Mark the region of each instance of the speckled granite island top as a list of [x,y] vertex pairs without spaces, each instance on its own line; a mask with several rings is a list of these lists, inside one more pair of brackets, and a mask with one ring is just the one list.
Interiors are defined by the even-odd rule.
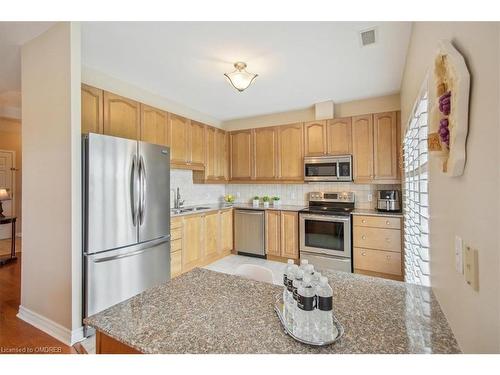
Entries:
[[334,312],[346,331],[341,341],[329,346],[318,348],[301,344],[285,334],[273,309],[276,295],[282,291],[282,287],[203,269],[195,269],[160,286],[151,289],[86,319],[85,323],[121,342],[144,353],[458,353],[459,348],[443,314],[430,289],[394,281],[338,272],[326,273],[334,290]]

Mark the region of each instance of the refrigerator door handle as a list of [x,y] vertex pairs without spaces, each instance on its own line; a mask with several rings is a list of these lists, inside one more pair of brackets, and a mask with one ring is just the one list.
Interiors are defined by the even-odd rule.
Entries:
[[146,188],[147,190],[146,181],[146,172],[145,167],[144,160],[142,156],[140,156],[139,163],[139,170],[140,192],[139,215],[139,225],[142,225],[144,221],[145,213],[145,206]]
[[136,174],[137,164],[137,159],[135,155],[133,155],[132,160],[131,174],[130,181],[130,187],[131,205],[132,221],[134,226],[137,226],[138,202],[137,191],[138,190]]

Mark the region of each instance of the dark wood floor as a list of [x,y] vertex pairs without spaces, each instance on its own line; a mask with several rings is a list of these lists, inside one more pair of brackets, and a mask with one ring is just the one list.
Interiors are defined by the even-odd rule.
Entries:
[[45,352],[53,354],[60,353],[77,353],[80,351],[64,344],[47,334],[16,317],[20,302],[21,256],[15,262],[0,266],[0,354],[31,353],[43,353]]

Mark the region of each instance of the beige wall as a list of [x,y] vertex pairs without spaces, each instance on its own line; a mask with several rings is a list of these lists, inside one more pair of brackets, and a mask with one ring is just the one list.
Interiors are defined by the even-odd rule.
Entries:
[[[499,208],[500,179],[499,172],[500,159],[498,150],[500,145],[499,126],[499,31],[498,23],[434,23],[414,23],[401,90],[402,123],[405,124],[427,70],[430,65],[440,39],[450,39],[464,56],[471,74],[469,134],[467,141],[467,160],[463,177],[448,178],[441,173],[439,160],[431,156],[429,192],[430,196],[430,238],[431,284],[442,308],[464,352],[500,352],[500,326],[499,287],[500,283]],[[466,283],[463,276],[455,271],[454,246],[455,235],[461,236],[466,243],[479,250],[479,292],[474,291]]]
[[208,115],[148,91],[144,89],[101,72],[86,66],[82,66],[82,82],[89,85],[100,88],[154,107],[186,117],[190,119],[202,122],[220,128],[222,123],[218,120]]
[[[227,130],[236,130],[269,126],[280,125],[290,123],[311,121],[315,120],[315,114],[314,105],[309,108],[279,113],[257,116],[226,121],[222,122],[222,127]],[[335,117],[346,117],[371,113],[399,110],[401,103],[399,94],[394,94],[385,96],[370,98],[335,104]]]
[[15,213],[18,218],[16,228],[17,233],[22,233],[22,220],[21,216],[22,198],[22,169],[21,126],[21,122],[18,120],[9,119],[0,117],[0,149],[4,150],[15,151],[15,163],[17,171],[15,173],[15,189],[14,193],[16,198],[15,207]]
[[22,47],[22,111],[23,183],[23,249],[20,317],[26,319],[35,314],[42,327],[54,335],[54,330],[62,335],[61,340],[71,341],[71,331],[78,331],[81,326],[81,196],[80,97],[80,28],[77,23],[58,23],[46,32]]

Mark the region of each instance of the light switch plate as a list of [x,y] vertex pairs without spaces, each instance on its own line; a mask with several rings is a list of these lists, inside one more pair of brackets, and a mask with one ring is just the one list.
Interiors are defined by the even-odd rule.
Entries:
[[461,237],[457,236],[455,236],[455,265],[456,271],[461,274],[465,273],[464,272],[463,267],[463,242]]
[[466,245],[464,253],[464,273],[466,282],[475,290],[478,291],[479,287],[478,282],[478,251]]
[[372,202],[373,198],[373,194],[372,193],[368,193],[368,194],[367,198],[368,202]]

